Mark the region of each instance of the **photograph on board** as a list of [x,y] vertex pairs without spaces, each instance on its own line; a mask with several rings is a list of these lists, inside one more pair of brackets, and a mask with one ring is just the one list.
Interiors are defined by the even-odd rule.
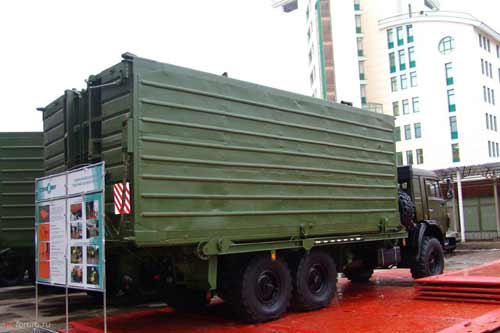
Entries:
[[87,220],[98,219],[99,215],[99,202],[98,200],[94,200],[92,201],[86,202],[86,218]]
[[78,223],[71,223],[70,226],[71,239],[74,240],[78,240],[83,238],[83,224],[80,222],[76,222]]
[[74,283],[82,283],[83,281],[83,273],[82,266],[78,265],[74,265],[72,268],[71,273],[71,282]]
[[41,223],[45,223],[50,221],[50,205],[45,205],[43,206],[39,206],[39,211],[38,209],[39,221]]
[[80,246],[71,246],[71,263],[74,264],[79,264],[83,263],[83,248]]
[[76,203],[70,205],[70,220],[71,222],[75,221],[79,221],[82,220],[82,203]]
[[86,234],[87,239],[90,239],[95,238],[99,236],[99,222],[98,220],[95,220],[91,221],[87,221],[86,226]]
[[87,266],[87,284],[99,285],[99,268],[96,266]]
[[97,265],[99,262],[99,247],[97,246],[88,246],[87,249],[87,264],[93,265]]

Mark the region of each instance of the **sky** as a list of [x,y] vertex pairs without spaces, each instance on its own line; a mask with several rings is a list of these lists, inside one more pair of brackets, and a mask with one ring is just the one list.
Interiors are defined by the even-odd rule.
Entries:
[[[219,74],[227,71],[230,77],[304,94],[309,94],[308,83],[305,16],[303,9],[285,15],[280,9],[272,9],[270,0],[143,0],[139,1],[119,0],[88,0],[84,1],[62,0],[17,0],[13,1],[0,1],[0,69],[2,76],[0,83],[0,131],[42,131],[41,112],[36,111],[36,107],[45,106],[71,88],[83,89],[85,79],[120,61],[122,53],[127,52],[159,61]],[[440,0],[442,9],[469,12],[500,32],[500,22],[497,17],[500,7],[498,0]]]

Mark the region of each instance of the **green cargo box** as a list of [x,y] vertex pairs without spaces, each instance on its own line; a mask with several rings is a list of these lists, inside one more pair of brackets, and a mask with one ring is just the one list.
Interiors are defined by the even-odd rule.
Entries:
[[42,142],[43,132],[23,132],[13,133],[0,133],[0,249],[6,248],[27,247],[34,248],[34,179],[43,175],[43,147]]
[[[53,174],[79,165],[103,160],[106,164],[106,207],[108,240],[133,241],[139,247],[212,244],[217,247],[205,247],[206,253],[223,252],[224,244],[346,235],[367,235],[366,239],[383,239],[382,233],[400,233],[400,239],[406,235],[401,229],[398,210],[393,117],[219,76],[157,62],[125,54],[123,61],[99,74],[89,78],[90,87],[83,91],[67,90],[64,95],[43,109],[46,155],[45,174]],[[125,179],[131,183],[132,216],[114,215],[112,185]]]
[[5,132],[0,134],[0,262],[4,263],[0,271],[0,284],[9,275],[9,281],[13,281],[23,275],[26,269],[32,267],[34,258],[34,178],[43,176],[43,132]]

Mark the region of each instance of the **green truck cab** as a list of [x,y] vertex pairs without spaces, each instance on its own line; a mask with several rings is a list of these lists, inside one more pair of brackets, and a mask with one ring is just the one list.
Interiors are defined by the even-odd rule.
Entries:
[[[49,175],[85,164],[102,161],[106,163],[106,272],[108,293],[148,293],[158,296],[177,309],[194,309],[206,305],[212,296],[219,295],[246,322],[261,322],[279,318],[292,303],[295,309],[312,310],[327,306],[336,295],[337,273],[343,273],[354,282],[368,281],[375,268],[410,267],[415,276],[438,274],[443,270],[444,230],[434,221],[417,219],[410,190],[402,206],[396,166],[393,117],[352,107],[149,60],[125,53],[121,62],[89,78],[85,91],[66,90],[63,96],[43,108],[45,156],[45,173]],[[112,186],[117,183],[130,183],[132,214],[115,215]]]

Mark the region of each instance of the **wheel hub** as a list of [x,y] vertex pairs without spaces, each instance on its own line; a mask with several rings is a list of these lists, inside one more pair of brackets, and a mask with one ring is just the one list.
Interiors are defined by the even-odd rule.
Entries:
[[308,279],[308,287],[312,294],[317,294],[321,293],[326,284],[326,278],[325,280],[326,275],[322,266],[321,266],[317,264],[312,266],[309,270]]
[[281,287],[281,282],[278,276],[273,272],[268,270],[261,273],[258,278],[257,287],[258,285],[257,292],[257,296],[260,302],[264,304],[274,304],[278,298],[280,293]]

